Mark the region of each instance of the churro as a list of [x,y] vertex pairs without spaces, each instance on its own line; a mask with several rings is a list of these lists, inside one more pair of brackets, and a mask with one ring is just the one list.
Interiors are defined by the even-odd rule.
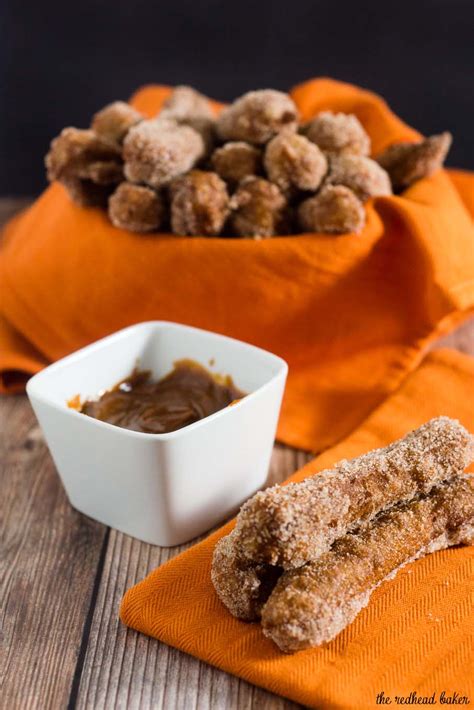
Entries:
[[250,176],[241,181],[238,188],[230,200],[231,215],[229,220],[232,231],[237,236],[243,237],[266,238],[285,233],[290,229],[290,216],[287,199],[276,185],[262,178]]
[[402,566],[429,553],[458,544],[471,544],[474,540],[474,490],[467,480],[457,479],[433,489],[428,495],[419,497],[383,513],[354,533],[350,533],[336,541],[330,550],[317,560],[297,569],[283,573],[262,610],[262,626],[264,635],[273,640],[281,650],[289,653],[320,645],[332,639],[350,624],[368,602],[373,591],[384,581],[394,576]]
[[203,141],[205,149],[205,155],[209,155],[214,147],[215,141],[215,126],[216,122],[213,110],[210,102],[208,98],[196,90],[189,86],[182,85],[176,87],[165,101],[162,108],[157,117],[159,121],[167,120],[171,120],[180,125],[187,125],[196,131],[201,137]]
[[135,109],[127,103],[120,101],[115,101],[102,109],[93,116],[91,124],[91,129],[102,138],[115,145],[121,146],[126,135],[131,127],[143,120],[143,116]]
[[211,571],[212,582],[219,598],[233,616],[246,621],[254,621],[259,619],[262,607],[268,598],[282,572],[282,568],[264,564],[254,564],[239,561],[235,549],[235,531],[220,539],[215,547]]
[[220,233],[228,214],[229,198],[225,183],[216,173],[199,170],[194,170],[174,180],[170,186],[171,202],[171,226],[175,234],[194,236],[214,236]]
[[175,87],[169,96],[164,102],[161,110],[159,116],[171,117],[179,121],[185,121],[189,119],[200,118],[204,118],[213,119],[214,115],[209,99],[198,91],[187,85],[180,85]]
[[277,135],[267,144],[264,157],[264,164],[269,179],[277,185],[286,194],[292,191],[314,191],[318,189],[327,171],[327,161],[322,151],[304,136],[294,133],[285,131]]
[[461,474],[473,458],[473,438],[460,423],[447,417],[437,417],[387,447],[372,451],[350,461],[342,460],[332,469],[323,471],[299,483],[273,487],[258,493],[243,505],[237,519],[236,529],[236,547],[240,560],[255,563],[267,563],[288,569],[300,566],[326,552],[334,541],[350,529],[359,526],[393,504],[411,499],[418,494],[425,494],[435,485]]
[[215,150],[211,157],[211,163],[214,169],[220,177],[233,185],[238,183],[246,177],[260,174],[262,167],[262,154],[260,149],[250,144],[240,141],[236,141],[227,143]]
[[336,113],[326,111],[320,113],[307,124],[303,130],[308,139],[318,145],[326,153],[346,154],[369,155],[371,146],[371,142],[369,137],[359,120],[354,114]]
[[166,213],[165,204],[161,195],[150,188],[126,182],[122,182],[109,199],[108,208],[110,220],[114,226],[131,231],[142,233],[154,231],[161,227]]
[[103,139],[90,129],[79,129],[72,127],[67,127],[51,142],[50,150],[45,159],[47,170],[47,176],[50,181],[57,180],[66,185],[69,181],[76,182],[80,180],[90,181],[98,185],[115,185],[123,179],[123,170],[120,152],[117,148]]
[[392,145],[381,154],[377,156],[377,162],[386,170],[390,177],[394,191],[400,192],[418,180],[429,176],[442,166],[452,142],[452,136],[448,131],[438,135],[435,135],[416,143],[400,143]]
[[343,185],[353,191],[360,200],[364,202],[371,197],[392,195],[392,189],[389,175],[377,162],[364,156],[347,154],[331,156],[329,163],[329,171],[325,181],[326,184]]
[[257,494],[244,505],[237,519],[237,525],[232,533],[218,542],[214,555],[212,578],[218,596],[232,614],[246,621],[258,620],[264,604],[284,567],[289,569],[299,567],[325,553],[336,539],[367,522],[385,509],[421,494],[426,494],[434,485],[461,475],[474,456],[474,438],[457,422],[446,417],[438,417],[385,448],[373,451],[352,461],[341,461],[333,470],[325,470],[301,483],[274,487]]
[[130,129],[124,141],[123,155],[125,162],[125,176],[130,181],[139,184],[143,183],[154,188],[159,188],[169,183],[175,178],[189,171],[204,154],[205,148],[201,135],[192,128],[186,125],[181,125],[170,119],[151,120],[144,120]]
[[250,91],[237,99],[222,111],[217,122],[217,129],[219,137],[223,140],[244,141],[257,144],[265,143],[282,130],[289,130],[296,131],[298,118],[298,109],[289,95],[280,91],[269,89]]
[[356,233],[360,232],[365,224],[365,212],[361,201],[352,190],[343,185],[333,185],[327,184],[316,195],[307,199],[300,203],[297,212],[298,221],[300,226],[304,231],[333,234]]

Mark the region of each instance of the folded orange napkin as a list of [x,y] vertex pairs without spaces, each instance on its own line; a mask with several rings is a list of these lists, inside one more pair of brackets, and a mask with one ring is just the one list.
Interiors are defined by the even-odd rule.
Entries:
[[[110,332],[139,321],[155,319],[173,320],[231,335],[278,353],[291,367],[277,436],[287,444],[319,451],[346,436],[389,394],[418,363],[428,342],[462,318],[474,305],[474,229],[468,208],[474,188],[474,175],[441,171],[409,188],[402,196],[378,198],[367,203],[367,224],[362,234],[341,236],[311,235],[263,240],[200,238],[178,238],[167,235],[137,235],[112,227],[103,211],[74,206],[59,183],[52,186],[26,211],[7,227],[0,257],[0,381],[5,391],[18,388],[28,374]],[[394,141],[415,138],[419,135],[395,116],[378,96],[354,86],[320,78],[298,86],[291,92],[304,120],[324,109],[356,113],[371,136],[374,154]],[[132,102],[147,115],[154,116],[170,89],[162,87],[146,87],[137,93]]]
[[[231,523],[153,572],[125,594],[120,613],[124,623],[241,678],[310,707],[360,710],[375,707],[377,695],[382,692],[396,704],[395,696],[407,696],[414,690],[420,697],[435,694],[439,706],[441,691],[469,696],[474,702],[473,651],[474,615],[474,547],[452,549],[435,553],[404,568],[392,581],[384,583],[373,595],[368,606],[336,639],[322,647],[287,656],[263,636],[259,624],[247,624],[232,617],[218,600],[210,580],[211,557],[216,541],[233,527]],[[373,448],[383,446],[433,417],[444,414],[458,419],[474,432],[474,358],[447,350],[431,353],[418,369],[406,379],[401,388],[371,414],[365,423],[340,443],[307,465],[289,480],[298,481],[344,458],[355,457]]]

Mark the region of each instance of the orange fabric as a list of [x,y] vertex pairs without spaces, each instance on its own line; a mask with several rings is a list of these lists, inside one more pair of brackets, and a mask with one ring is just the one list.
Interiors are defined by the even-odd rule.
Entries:
[[[393,581],[384,583],[373,595],[367,608],[333,641],[321,647],[289,656],[282,653],[271,641],[264,638],[259,624],[247,624],[232,617],[218,600],[210,580],[211,557],[217,539],[231,529],[231,523],[151,573],[146,579],[127,592],[121,606],[121,618],[124,623],[241,678],[310,707],[361,710],[376,707],[376,695],[382,691],[391,697],[395,707],[395,697],[415,691],[420,695],[437,694],[438,705],[441,691],[474,697],[473,668],[474,614],[474,547],[452,549],[433,554],[404,568]],[[348,438],[311,462],[290,479],[296,481],[332,465],[341,458],[350,458],[390,442],[434,416],[444,414],[458,418],[474,432],[474,359],[451,351],[436,351],[427,358],[417,371],[408,377],[400,389],[385,402]]]
[[451,179],[471,215],[474,215],[474,182],[471,173],[463,170],[456,170],[450,169],[449,174]]
[[25,382],[25,373],[33,373],[38,371],[48,364],[47,360],[22,336],[13,328],[9,324],[0,314],[0,342],[2,349],[1,357],[2,365],[1,381],[4,387],[8,392],[13,393],[21,392],[24,388]]
[[[417,364],[428,342],[461,319],[474,305],[474,260],[472,219],[458,192],[474,186],[474,176],[467,175],[455,185],[445,171],[417,183],[401,197],[378,198],[367,204],[367,225],[361,235],[313,235],[265,240],[184,238],[137,235],[112,227],[103,211],[74,206],[59,183],[50,187],[34,204],[7,227],[0,262],[1,303],[0,316],[40,354],[40,360],[26,362],[15,337],[0,336],[0,373],[5,391],[9,386],[8,374],[13,369],[29,373],[98,338],[130,324],[149,319],[173,320],[231,335],[273,351],[289,361],[290,372],[277,436],[287,444],[319,451],[351,432],[403,379]],[[377,95],[343,83],[321,78],[296,87],[292,93],[304,120],[323,108],[355,112],[370,132],[375,153],[392,141],[416,137],[416,133],[393,114]],[[162,87],[145,87],[134,96],[133,103],[149,116],[155,114],[169,89]]]

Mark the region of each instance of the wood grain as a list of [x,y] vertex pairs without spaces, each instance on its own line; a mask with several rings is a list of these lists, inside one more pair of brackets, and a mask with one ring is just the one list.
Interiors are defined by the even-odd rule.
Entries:
[[[52,708],[130,709],[185,710],[189,708],[220,710],[289,710],[298,706],[218,670],[182,653],[124,627],[118,620],[118,609],[124,591],[157,566],[186,549],[187,545],[169,549],[150,546],[94,522],[73,510],[68,503],[26,397],[19,396],[0,399],[0,445],[2,493],[0,499],[0,613],[2,625],[0,641],[0,707],[9,709]],[[305,463],[311,456],[282,446],[275,446],[268,483],[280,482]],[[474,355],[474,323],[473,318],[435,346],[452,347]],[[0,224],[29,203],[27,199],[0,199]]]
[[79,514],[69,505],[43,441],[33,413],[25,397],[2,398],[0,405],[0,452],[2,485],[0,527],[0,607],[1,611],[0,706],[11,709],[66,707],[69,698],[82,638],[101,557],[101,551],[107,531],[103,526]]

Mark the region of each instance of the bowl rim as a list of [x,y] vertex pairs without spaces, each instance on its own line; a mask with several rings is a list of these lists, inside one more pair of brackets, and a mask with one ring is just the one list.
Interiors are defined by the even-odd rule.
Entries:
[[213,422],[217,419],[227,415],[232,411],[240,409],[259,397],[279,379],[285,380],[288,372],[288,364],[283,358],[269,351],[241,340],[212,331],[172,321],[160,320],[153,320],[136,323],[113,332],[71,353],[49,365],[33,376],[26,382],[26,391],[29,399],[37,401],[52,408],[66,416],[83,417],[87,416],[69,407],[64,407],[47,397],[38,387],[44,379],[92,354],[111,342],[120,340],[127,337],[140,330],[165,328],[203,333],[217,339],[226,341],[239,347],[243,346],[247,349],[259,353],[278,366],[277,370],[266,383],[236,402],[212,414],[186,426],[171,432],[161,433],[138,432],[90,417],[85,417],[91,425],[107,430],[112,430],[119,436],[125,436],[153,441],[168,441],[184,436],[188,433]]

